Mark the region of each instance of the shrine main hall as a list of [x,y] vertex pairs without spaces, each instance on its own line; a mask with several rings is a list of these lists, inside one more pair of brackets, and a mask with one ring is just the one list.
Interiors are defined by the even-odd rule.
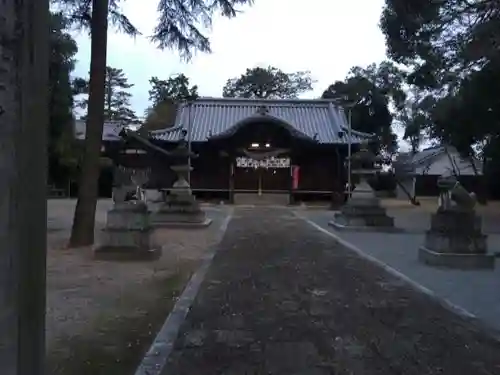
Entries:
[[[347,118],[342,107],[329,100],[264,100],[224,98],[201,98],[192,102],[178,105],[174,125],[149,132],[149,141],[167,150],[171,149],[184,137],[197,157],[191,159],[192,170],[189,176],[191,188],[199,200],[212,199],[238,203],[238,197],[247,196],[264,197],[269,196],[282,197],[288,203],[316,200],[342,199],[347,179],[345,161],[348,152],[349,136]],[[168,167],[153,163],[148,189],[169,189],[168,182],[160,177]],[[364,140],[368,139],[371,135],[352,130],[350,141],[355,149]]]

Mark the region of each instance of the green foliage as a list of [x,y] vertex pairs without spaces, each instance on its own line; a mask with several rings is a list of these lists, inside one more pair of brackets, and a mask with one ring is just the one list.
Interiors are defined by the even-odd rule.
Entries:
[[397,148],[397,139],[392,130],[393,115],[388,107],[391,102],[398,108],[403,108],[405,101],[406,95],[402,87],[405,77],[404,73],[387,61],[378,66],[373,64],[365,68],[353,67],[344,81],[338,81],[328,87],[323,94],[322,99],[338,99],[340,104],[350,109],[352,117],[352,128],[357,130],[377,135],[381,149],[392,154]]
[[398,111],[396,118],[398,122],[404,129],[403,139],[410,143],[411,151],[415,153],[418,152],[421,145],[428,136],[428,130],[432,127],[433,121],[431,117],[431,111],[435,103],[434,97],[430,96],[430,95],[423,97],[421,92],[414,87],[407,96],[407,99],[404,106]]
[[54,182],[60,182],[65,179],[67,172],[67,160],[72,157],[72,149],[64,147],[65,143],[70,142],[65,135],[72,134],[73,117],[72,113],[73,107],[73,92],[70,75],[74,67],[75,62],[74,57],[77,52],[77,47],[76,43],[69,34],[64,31],[68,21],[61,14],[57,13],[51,15],[51,29],[50,46],[51,50],[49,68],[49,140],[48,144],[49,164],[49,181]]
[[153,77],[149,80],[151,87],[149,91],[149,99],[152,103],[154,107],[163,102],[168,101],[178,102],[182,101],[198,99],[198,88],[196,85],[190,86],[189,78],[182,73],[180,74],[170,76],[167,80],[161,80],[157,77]]
[[[126,76],[122,69],[113,68],[108,66],[106,69],[104,106],[104,115],[105,121],[113,121],[125,123],[138,123],[139,121],[135,113],[130,107],[130,100],[132,96],[127,90],[135,85],[129,84]],[[73,80],[73,92],[78,95],[81,94],[88,95],[89,81],[81,78],[77,78]],[[78,103],[80,107],[86,109],[88,104],[88,99],[85,98]]]
[[[419,95],[422,99],[417,102],[414,111],[417,115],[409,120],[408,136],[417,137],[424,131],[431,137],[455,146],[463,155],[492,155],[492,145],[497,144],[500,132],[499,117],[500,92],[498,88],[500,83],[500,4],[498,0],[445,0],[441,1],[423,0],[386,0],[381,19],[381,27],[386,37],[387,47],[390,58],[409,67],[408,83],[422,90]],[[493,162],[500,165],[500,154],[497,160]]]
[[[92,9],[92,0],[52,0],[52,3],[56,5],[66,16],[72,26],[79,30],[91,31]],[[109,0],[108,15],[108,21],[119,31],[132,36],[140,35],[139,31],[121,11],[121,4],[124,0]]]
[[245,5],[252,5],[254,0],[193,0],[189,1],[179,0],[160,0],[158,6],[159,16],[158,23],[151,38],[152,41],[156,43],[159,48],[164,49],[166,48],[178,50],[183,58],[189,60],[195,51],[207,52],[211,52],[210,41],[202,29],[211,26],[212,18],[215,13],[221,13],[223,17],[232,18],[238,14],[238,6]]
[[412,67],[411,83],[428,88],[441,89],[445,86],[454,86],[467,74],[488,62],[497,59],[500,54],[498,47],[500,39],[500,8],[498,0],[444,0],[440,1],[426,0],[386,0],[381,19],[381,27],[386,37],[387,47],[389,56],[396,61]]
[[[76,26],[90,31],[91,37],[91,77],[89,93],[89,119],[81,173],[79,194],[70,242],[72,246],[82,246],[92,244],[94,239],[95,209],[97,201],[96,181],[99,173],[99,161],[100,145],[102,141],[102,124],[104,116],[105,77],[108,22],[122,31],[130,35],[136,35],[140,32],[135,27],[120,10],[121,0],[53,0],[70,18]],[[178,50],[182,58],[189,59],[196,50],[207,52],[211,50],[208,38],[202,33],[201,28],[209,25],[215,12],[220,11],[224,17],[234,17],[237,11],[235,7],[244,4],[251,4],[253,0],[160,0],[158,4],[158,22],[151,40],[161,48],[169,48]]]
[[[96,181],[99,173],[99,156],[103,130],[102,125],[104,115],[105,77],[108,22],[128,35],[137,35],[139,31],[120,10],[121,0],[53,0],[70,18],[76,26],[91,31],[91,76],[89,94],[89,118],[81,173],[79,194],[70,241],[72,246],[82,246],[92,244],[94,240],[95,210],[97,199]],[[220,11],[224,17],[234,17],[237,11],[235,7],[244,4],[251,4],[253,0],[159,0],[158,5],[158,23],[151,38],[159,47],[177,50],[183,58],[189,59],[195,51],[210,52],[209,38],[203,34],[202,28],[210,25],[214,13]]]
[[183,74],[171,75],[167,80],[162,80],[157,77],[153,77],[149,80],[151,87],[149,91],[149,98],[152,104],[146,111],[145,130],[162,129],[173,125],[176,117],[177,107],[180,102],[194,100],[198,98],[198,88],[196,85],[190,86],[189,78]]
[[373,63],[364,68],[357,66],[350,69],[349,76],[359,77],[363,77],[373,83],[373,84],[382,95],[389,99],[396,108],[400,109],[404,107],[406,98],[406,93],[403,87],[406,82],[407,74],[390,61],[383,61],[378,65]]
[[286,73],[275,67],[270,66],[266,68],[257,67],[248,70],[238,78],[232,78],[227,81],[223,89],[223,97],[253,98],[270,99],[289,99],[296,98],[303,93],[312,90],[312,86],[314,82],[310,76],[310,72],[302,71],[290,73]]
[[432,128],[434,136],[454,145],[464,154],[471,154],[473,146],[477,146],[481,149],[491,143],[495,143],[500,134],[500,97],[498,90],[500,83],[500,68],[498,64],[490,63],[480,70],[472,74],[462,81],[460,87],[457,92],[444,98],[438,102],[432,113],[434,122]]
[[123,70],[110,67],[106,67],[105,97],[105,116],[106,120],[127,123],[137,123],[138,120],[134,112],[130,107],[130,101],[131,95],[127,90],[134,86],[133,84],[129,84],[126,76]]
[[[253,5],[253,0],[193,0],[189,1],[181,0],[158,0],[158,22],[150,39],[161,49],[172,49],[178,51],[183,59],[189,60],[196,51],[211,52],[210,41],[205,31],[211,26],[214,14],[219,13],[223,16],[229,18],[235,17],[239,11],[240,6]],[[92,0],[51,0],[68,15],[76,28],[90,31],[92,15]],[[110,23],[118,30],[132,36],[139,35],[140,31],[135,27],[121,10],[121,4],[126,0],[109,0],[108,17]]]
[[74,95],[88,94],[89,86],[88,88],[89,83],[90,82],[86,79],[79,77],[75,78],[74,78],[72,82],[73,94]]

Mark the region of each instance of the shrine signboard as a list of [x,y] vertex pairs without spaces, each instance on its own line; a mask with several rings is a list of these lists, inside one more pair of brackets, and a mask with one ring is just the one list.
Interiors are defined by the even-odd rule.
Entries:
[[254,169],[261,168],[265,169],[274,168],[290,168],[290,158],[285,158],[271,157],[260,160],[253,159],[248,157],[236,157],[236,166],[239,168],[256,168]]

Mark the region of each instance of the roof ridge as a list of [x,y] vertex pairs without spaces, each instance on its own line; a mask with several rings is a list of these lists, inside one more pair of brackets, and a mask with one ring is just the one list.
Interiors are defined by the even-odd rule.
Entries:
[[333,104],[338,104],[338,100],[332,99],[324,99],[320,98],[316,99],[273,99],[251,98],[238,98],[218,97],[214,97],[206,98],[202,97],[192,101],[193,104],[206,102],[219,103],[227,103],[231,102],[244,103],[256,103],[263,104],[261,103],[274,104],[289,104],[293,105],[302,104],[324,104],[324,105],[332,103]]
[[437,145],[431,146],[421,150],[422,151],[418,151],[421,152],[433,150],[438,150],[445,147],[443,146],[445,145],[438,144],[440,145]]
[[271,109],[274,108],[315,108],[328,109],[329,103],[293,103],[289,102],[283,103],[273,103],[251,102],[197,102],[192,104],[192,107],[203,108],[217,107],[232,108],[237,108],[260,107],[264,106]]

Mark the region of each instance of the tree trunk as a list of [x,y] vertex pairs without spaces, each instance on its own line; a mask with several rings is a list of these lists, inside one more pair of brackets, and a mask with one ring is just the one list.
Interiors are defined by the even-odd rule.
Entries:
[[75,211],[70,243],[71,247],[92,245],[94,241],[95,214],[98,195],[98,183],[100,168],[100,156],[103,130],[106,68],[108,18],[108,0],[92,0],[91,38],[91,54],[88,111],[86,123],[86,135],[84,143],[84,154],[79,181],[78,198]]
[[48,78],[49,46],[49,0],[5,0],[0,2],[0,272],[2,279],[0,286],[0,371],[2,375],[42,375],[44,371],[45,343],[45,285],[47,216],[46,218],[47,190]]

